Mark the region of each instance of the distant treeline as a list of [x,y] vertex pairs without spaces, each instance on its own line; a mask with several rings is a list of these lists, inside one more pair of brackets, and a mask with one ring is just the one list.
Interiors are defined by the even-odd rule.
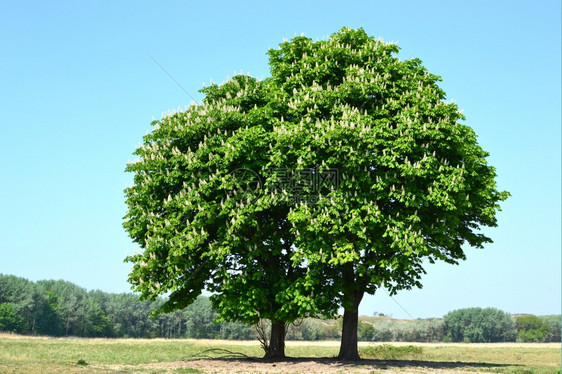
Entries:
[[214,324],[217,313],[212,310],[209,298],[201,297],[187,309],[168,314],[163,314],[153,318],[149,315],[163,303],[165,299],[159,299],[153,302],[147,301],[140,301],[137,295],[124,293],[120,294],[112,294],[99,291],[88,291],[70,282],[58,280],[32,282],[20,277],[0,274],[0,331],[7,331],[23,334],[57,336],[140,338],[172,338],[181,337],[235,339],[251,339],[252,327],[239,323],[230,323]]
[[[208,298],[201,296],[191,305],[183,310],[151,317],[152,312],[162,305],[164,298],[152,302],[142,301],[134,294],[111,294],[100,291],[88,291],[69,282],[59,280],[32,282],[20,277],[0,274],[0,331],[31,335],[129,338],[200,338],[242,340],[256,338],[256,332],[251,326],[235,322],[215,323],[217,316]],[[457,342],[488,342],[513,341],[560,342],[561,322],[560,315],[539,317],[531,315],[512,316],[497,309],[468,308],[451,312],[442,319],[397,320],[382,316],[371,317],[361,316],[358,337],[361,341]],[[341,318],[331,319],[306,318],[290,325],[287,331],[287,340],[316,340],[339,339],[341,335]]]

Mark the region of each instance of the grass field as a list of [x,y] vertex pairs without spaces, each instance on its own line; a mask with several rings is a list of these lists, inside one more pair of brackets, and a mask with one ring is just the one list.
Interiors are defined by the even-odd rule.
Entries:
[[360,343],[360,352],[364,360],[357,363],[341,363],[333,359],[338,350],[338,342],[288,342],[286,352],[292,359],[282,362],[266,362],[259,360],[263,353],[257,342],[241,342],[206,340],[164,340],[49,338],[0,335],[0,373],[307,373],[516,373],[560,373],[561,344],[432,344],[404,343],[396,344]]

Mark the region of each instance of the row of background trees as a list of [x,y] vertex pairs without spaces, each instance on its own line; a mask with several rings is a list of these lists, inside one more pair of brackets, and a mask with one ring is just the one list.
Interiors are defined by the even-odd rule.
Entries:
[[152,302],[139,300],[139,296],[132,294],[112,294],[99,291],[88,291],[72,283],[60,280],[39,281],[35,283],[19,277],[8,275],[0,275],[0,331],[7,331],[24,334],[56,336],[157,338],[189,337],[196,338],[246,339],[251,337],[251,327],[240,323],[229,323],[215,324],[216,312],[211,309],[209,298],[201,297],[188,308],[171,313],[150,317],[165,301],[162,297]]
[[[208,298],[202,296],[185,309],[150,317],[165,301],[162,297],[154,301],[140,301],[138,296],[133,294],[112,294],[99,291],[88,291],[72,283],[60,280],[32,282],[20,277],[0,274],[0,331],[34,335],[91,337],[172,338],[249,339],[256,338],[256,333],[252,326],[238,322],[215,323],[217,315]],[[396,320],[382,315],[370,317],[362,316],[358,328],[358,339],[364,341],[399,341],[422,342],[450,341],[455,342],[489,342],[512,341],[539,342],[561,342],[561,316],[549,316],[539,317],[531,315],[512,316],[497,309],[468,308],[450,312],[442,319]],[[337,339],[341,337],[342,319],[317,319],[307,318],[290,325],[286,337],[290,340],[320,340]]]

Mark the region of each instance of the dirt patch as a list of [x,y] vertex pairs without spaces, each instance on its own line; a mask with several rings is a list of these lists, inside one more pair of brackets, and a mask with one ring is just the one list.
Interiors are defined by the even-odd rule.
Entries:
[[465,374],[476,373],[496,372],[498,367],[494,365],[446,362],[406,361],[364,360],[356,362],[342,362],[332,358],[293,358],[282,361],[273,362],[251,359],[230,359],[214,358],[149,364],[133,366],[126,365],[110,367],[114,370],[130,369],[137,370],[157,370],[174,371],[180,369],[195,369],[205,373],[219,374],[226,373],[248,373],[255,374],[267,373],[271,374],[278,373],[282,374],[295,373],[318,374],[338,374],[348,373],[352,374],[397,373],[435,373],[444,374],[461,372]]

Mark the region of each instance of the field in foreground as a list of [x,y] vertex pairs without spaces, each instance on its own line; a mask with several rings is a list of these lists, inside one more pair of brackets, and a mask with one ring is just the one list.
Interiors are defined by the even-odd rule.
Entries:
[[209,340],[164,340],[48,338],[0,335],[0,373],[305,373],[309,374],[316,373],[479,373],[560,373],[561,346],[557,343],[533,344],[506,343],[498,344],[480,344],[360,343],[360,352],[364,360],[356,363],[341,363],[331,358],[338,352],[338,342],[287,342],[286,354],[294,358],[281,362],[261,362],[262,351],[257,342],[240,342]]

